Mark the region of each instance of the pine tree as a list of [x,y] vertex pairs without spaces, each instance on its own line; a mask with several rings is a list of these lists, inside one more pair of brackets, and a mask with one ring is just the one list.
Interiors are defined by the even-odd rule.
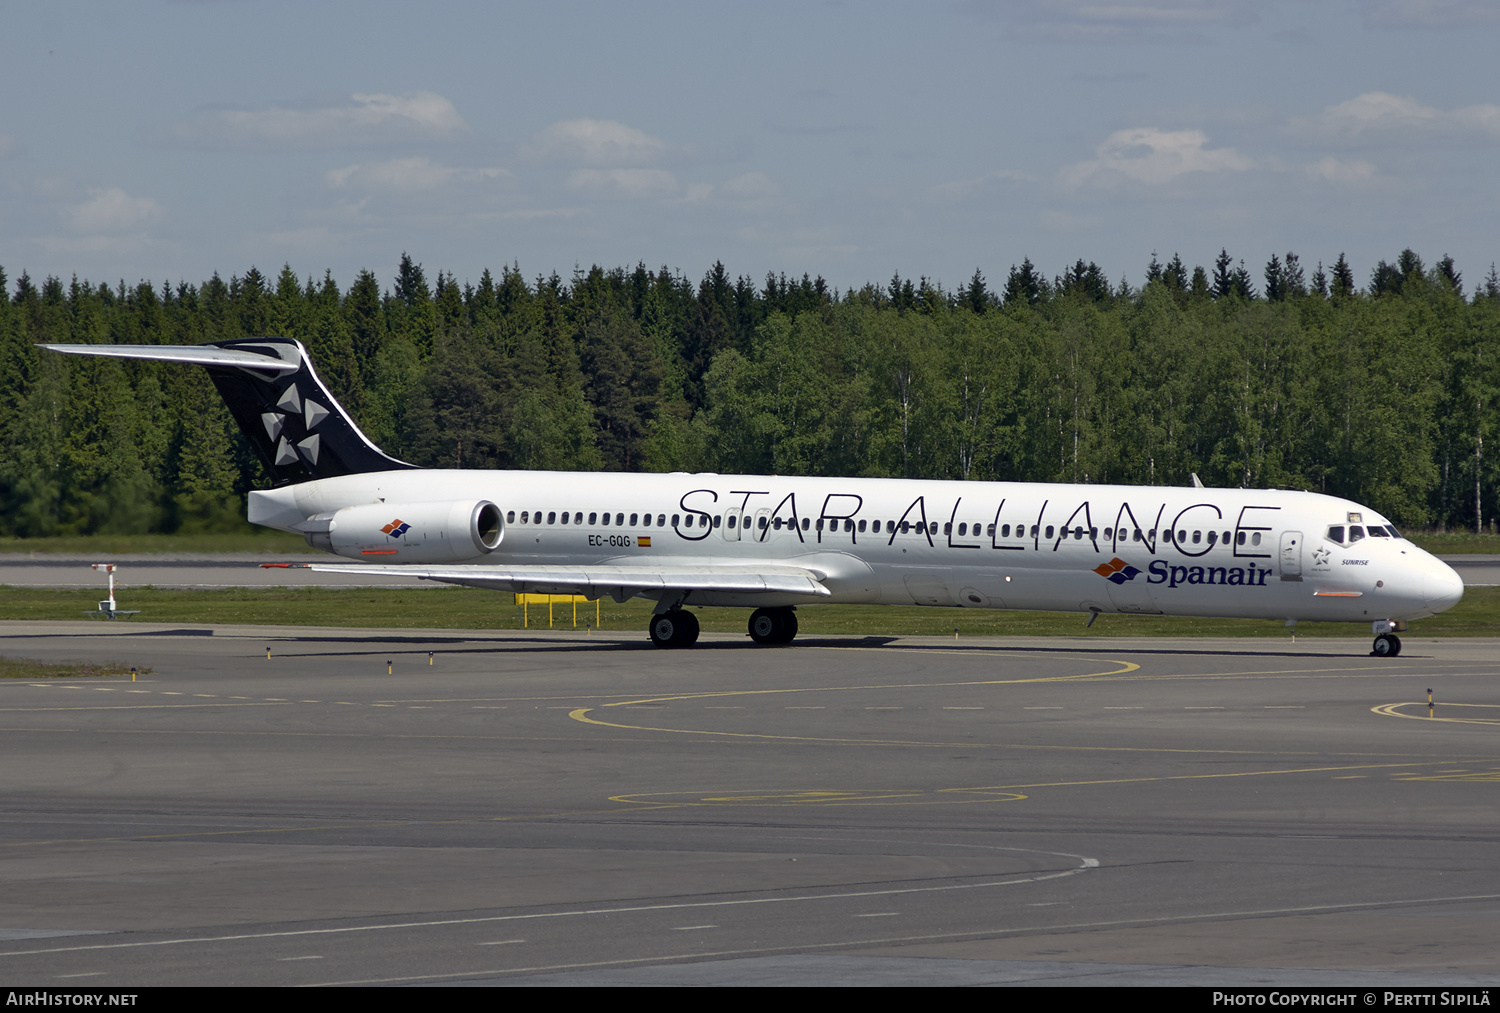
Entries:
[[1162,279],[1168,288],[1179,294],[1186,292],[1189,278],[1189,274],[1179,254],[1175,253],[1163,272]]
[[1436,264],[1434,270],[1436,281],[1440,281],[1461,298],[1463,294],[1462,278],[1451,256],[1445,254]]
[[1029,257],[1023,259],[1020,269],[1012,264],[1003,296],[1003,305],[1007,308],[1021,304],[1033,306],[1040,302],[1046,294],[1045,283],[1036,271]]
[[1354,294],[1356,288],[1352,271],[1342,251],[1334,266],[1330,286],[1331,297],[1336,300],[1348,298]]
[[1212,297],[1212,292],[1206,271],[1201,265],[1196,265],[1193,271],[1190,288],[1190,294],[1193,299],[1200,301],[1204,301]]
[[1227,249],[1221,248],[1221,253],[1216,260],[1212,284],[1212,295],[1215,300],[1222,300],[1234,293],[1234,279],[1231,267],[1233,261],[1227,253]]
[[1281,302],[1287,297],[1287,281],[1282,263],[1277,255],[1273,254],[1264,271],[1265,283],[1265,297],[1268,302]]
[[1250,273],[1246,267],[1243,260],[1240,260],[1238,266],[1232,276],[1232,284],[1233,292],[1236,296],[1248,300],[1256,299],[1256,295]]
[[983,314],[989,309],[991,300],[984,277],[977,267],[969,284],[961,293],[961,303],[969,308],[974,314]]
[[1288,251],[1285,257],[1283,272],[1285,286],[1286,298],[1300,298],[1308,294],[1305,276],[1298,257],[1295,253]]

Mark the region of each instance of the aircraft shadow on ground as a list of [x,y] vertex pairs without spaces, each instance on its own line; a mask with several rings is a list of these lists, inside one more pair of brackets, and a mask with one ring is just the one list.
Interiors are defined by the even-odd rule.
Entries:
[[[794,644],[775,647],[756,644],[747,637],[720,639],[711,636],[688,649],[694,652],[813,648],[834,649],[866,649],[888,647],[934,654],[955,653],[1094,655],[1105,653],[1169,656],[1328,658],[1327,652],[1289,649],[1248,649],[1098,645],[1023,645],[978,643],[973,640],[939,644],[915,644],[900,636],[831,637],[801,636]],[[412,646],[417,650],[396,653],[426,653],[434,645],[447,645],[446,653],[480,654],[499,653],[595,653],[603,651],[659,651],[642,633],[640,640],[618,638],[622,635],[612,631],[594,640],[565,641],[541,640],[531,636],[486,635],[481,641],[461,635],[417,636],[394,634],[369,635],[356,629],[345,635],[321,633],[315,635],[273,634],[264,639],[273,644],[329,644],[382,645],[378,648],[296,653],[297,658],[387,654],[393,647]],[[125,628],[86,635],[93,637],[214,637],[214,629],[143,630]],[[39,633],[6,635],[4,641],[67,638],[74,634]],[[1353,651],[1336,657],[1367,657],[1367,652]],[[1420,655],[1409,655],[1403,660],[1416,660]]]

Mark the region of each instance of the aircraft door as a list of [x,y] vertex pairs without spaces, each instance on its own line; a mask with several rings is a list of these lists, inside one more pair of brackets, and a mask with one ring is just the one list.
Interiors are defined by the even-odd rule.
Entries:
[[741,522],[744,518],[743,509],[730,507],[726,511],[722,531],[724,541],[740,541]]
[[752,537],[761,541],[766,541],[770,531],[770,524],[771,508],[767,507],[758,510],[755,514],[752,529]]
[[1288,531],[1281,534],[1279,561],[1280,579],[1286,581],[1302,581],[1302,532]]

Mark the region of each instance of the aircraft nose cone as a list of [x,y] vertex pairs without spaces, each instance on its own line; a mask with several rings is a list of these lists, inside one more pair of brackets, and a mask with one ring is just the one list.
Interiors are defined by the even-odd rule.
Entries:
[[1461,577],[1454,569],[1439,561],[1434,560],[1435,565],[1427,572],[1423,584],[1425,606],[1435,612],[1441,612],[1454,606],[1463,598],[1464,587]]

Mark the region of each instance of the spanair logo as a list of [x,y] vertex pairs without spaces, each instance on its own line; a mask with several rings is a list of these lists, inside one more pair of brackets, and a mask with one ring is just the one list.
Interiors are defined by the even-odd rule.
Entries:
[[397,518],[382,528],[382,532],[393,538],[401,538],[410,528],[409,524]]
[[1094,572],[1114,583],[1120,585],[1135,578],[1141,571],[1117,557],[1109,562],[1094,568]]

